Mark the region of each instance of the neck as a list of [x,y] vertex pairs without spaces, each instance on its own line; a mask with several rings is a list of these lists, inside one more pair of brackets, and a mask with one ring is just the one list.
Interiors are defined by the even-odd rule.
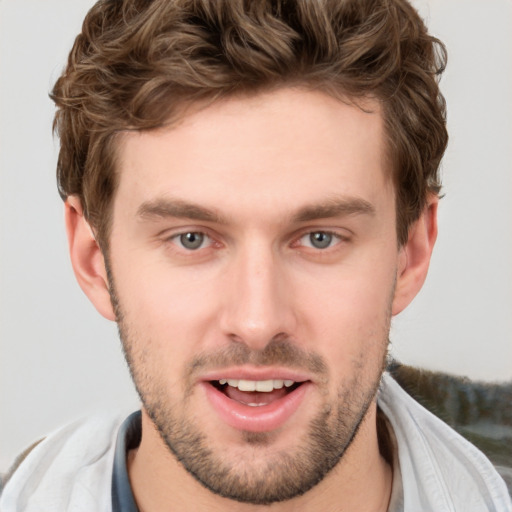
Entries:
[[190,475],[168,450],[149,418],[143,410],[142,419],[142,439],[139,448],[131,451],[128,457],[128,471],[135,500],[141,512],[166,512],[170,510],[179,510],[185,512],[198,510],[244,512],[287,512],[330,511],[387,512],[392,483],[392,469],[380,454],[377,432],[376,405],[374,404],[369,410],[352,443],[334,469],[316,486],[304,494],[288,501],[266,505],[245,504],[225,498],[213,493],[201,485],[194,477]]

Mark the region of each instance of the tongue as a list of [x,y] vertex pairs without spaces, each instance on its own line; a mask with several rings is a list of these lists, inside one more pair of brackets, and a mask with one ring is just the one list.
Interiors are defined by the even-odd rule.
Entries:
[[248,405],[250,404],[267,405],[281,398],[287,394],[286,388],[276,389],[270,392],[248,392],[240,391],[238,388],[227,385],[225,389],[225,393],[228,397],[241,403]]

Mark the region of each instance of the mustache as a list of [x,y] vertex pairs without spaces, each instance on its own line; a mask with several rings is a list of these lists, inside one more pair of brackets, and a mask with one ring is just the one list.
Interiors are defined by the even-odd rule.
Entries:
[[242,342],[234,342],[216,351],[197,354],[186,367],[187,376],[192,377],[207,370],[219,369],[229,366],[251,365],[258,366],[275,366],[280,365],[299,370],[304,370],[319,377],[327,377],[328,371],[327,364],[321,356],[313,352],[304,350],[288,339],[277,337],[271,340],[262,350],[252,350]]

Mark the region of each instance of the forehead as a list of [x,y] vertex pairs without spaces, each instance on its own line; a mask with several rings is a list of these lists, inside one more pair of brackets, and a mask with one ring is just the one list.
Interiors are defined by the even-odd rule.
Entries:
[[119,186],[115,202],[123,201],[123,208],[136,211],[143,202],[156,200],[167,195],[211,207],[235,207],[246,211],[289,210],[335,195],[358,197],[368,201],[377,200],[382,192],[393,193],[385,156],[382,115],[377,102],[366,101],[363,109],[348,103],[344,103],[322,92],[297,89],[283,89],[263,94],[220,100],[203,108],[194,109],[175,125],[150,132],[123,133],[118,148]]

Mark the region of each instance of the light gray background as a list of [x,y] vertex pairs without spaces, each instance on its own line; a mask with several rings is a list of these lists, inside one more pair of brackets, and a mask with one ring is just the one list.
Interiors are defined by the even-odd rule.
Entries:
[[[24,446],[66,421],[101,407],[135,408],[138,404],[122,357],[115,326],[99,316],[76,285],[67,255],[61,202],[56,191],[54,174],[58,143],[51,136],[53,106],[47,94],[59,74],[91,0],[0,0],[0,471]],[[404,362],[486,380],[512,379],[512,171],[512,49],[510,33],[512,6],[511,0],[419,0],[415,2],[434,33],[446,42],[449,50],[449,67],[441,84],[449,106],[450,144],[443,166],[446,197],[440,206],[440,233],[427,284],[409,309],[394,320],[392,331],[393,353]]]

